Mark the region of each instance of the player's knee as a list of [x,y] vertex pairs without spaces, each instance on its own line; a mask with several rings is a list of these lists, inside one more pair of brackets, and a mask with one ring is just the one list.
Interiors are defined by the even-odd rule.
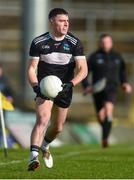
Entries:
[[55,130],[56,134],[58,134],[62,132],[63,128],[63,126],[55,126]]
[[110,114],[110,116],[113,112],[114,106],[113,104],[109,102],[110,103],[106,103],[105,108],[105,110],[107,115]]
[[57,134],[61,133],[63,129],[64,128],[58,127],[56,130]]
[[106,112],[106,117],[111,117],[113,114],[113,110],[111,109],[107,109]]
[[42,128],[44,129],[46,126],[47,128],[48,121],[43,120],[41,121],[37,121],[36,125],[39,129],[43,129]]
[[103,122],[106,116],[106,114],[104,113],[98,113],[98,118],[99,122]]
[[48,123],[50,116],[49,114],[40,114],[39,116],[38,114],[37,120],[37,124],[40,126],[46,127]]

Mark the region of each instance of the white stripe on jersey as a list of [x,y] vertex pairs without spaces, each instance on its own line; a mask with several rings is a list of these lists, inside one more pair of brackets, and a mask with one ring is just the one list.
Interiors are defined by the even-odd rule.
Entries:
[[46,35],[39,37],[34,40],[35,45],[42,41],[45,41],[51,38],[49,34],[46,34]]
[[77,44],[77,39],[76,39],[72,37],[67,34],[65,37],[68,39],[75,45]]
[[80,60],[82,59],[86,60],[86,58],[83,54],[82,56],[74,56],[75,61],[76,60]]
[[39,57],[35,56],[29,56],[29,59],[34,59],[39,60]]
[[52,53],[44,55],[41,55],[40,60],[50,64],[54,64],[63,65],[67,64],[72,60],[71,57],[72,59],[72,54],[63,53],[53,52]]

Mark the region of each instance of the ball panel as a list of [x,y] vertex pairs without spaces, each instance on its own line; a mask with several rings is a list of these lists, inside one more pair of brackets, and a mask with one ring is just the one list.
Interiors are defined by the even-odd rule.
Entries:
[[61,85],[62,85],[62,81],[56,76],[52,75],[48,75],[50,76],[47,76],[41,80],[40,84],[41,92],[42,94],[50,98],[55,98],[58,94],[63,89]]

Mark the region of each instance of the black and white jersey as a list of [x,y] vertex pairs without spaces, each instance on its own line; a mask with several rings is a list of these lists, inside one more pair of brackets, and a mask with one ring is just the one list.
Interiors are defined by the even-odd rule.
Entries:
[[71,80],[73,78],[74,74],[75,62],[79,57],[80,55],[80,58],[84,56],[83,47],[79,39],[75,37],[70,33],[66,34],[63,40],[59,41],[54,40],[49,32],[48,32],[44,34],[38,37],[37,37],[32,41],[29,54],[31,58],[32,59],[39,60],[38,67],[37,75],[39,83],[43,77],[44,77],[48,75],[55,75],[59,77],[62,81],[63,82],[67,82]]

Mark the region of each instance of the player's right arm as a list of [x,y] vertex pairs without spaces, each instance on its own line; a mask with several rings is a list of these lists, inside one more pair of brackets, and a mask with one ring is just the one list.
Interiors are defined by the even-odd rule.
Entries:
[[34,92],[36,93],[37,97],[39,97],[43,99],[47,99],[46,98],[41,92],[37,77],[37,72],[36,74],[38,65],[39,62],[39,59],[33,58],[34,59],[30,59],[28,66],[28,77],[29,83],[30,83],[32,87]]
[[29,82],[31,85],[33,87],[37,85],[38,85],[38,84],[37,74],[36,73],[39,60],[35,59],[37,60],[33,59],[31,59],[29,60],[28,69],[28,78]]
[[34,92],[35,92],[37,96],[43,98],[44,99],[45,98],[42,94],[40,88],[37,77],[37,74],[36,73],[39,60],[35,59],[37,60],[33,59],[30,59],[28,66],[28,77],[29,83],[30,83],[32,87]]
[[37,69],[39,61],[40,57],[39,59],[40,55],[39,48],[38,48],[36,43],[35,45],[34,39],[31,44],[29,55],[30,56],[29,61],[28,67],[28,71],[27,71],[29,83],[30,83],[32,87],[34,92],[35,92],[38,97],[44,98],[45,97],[41,94],[40,87],[38,81],[37,75],[36,71],[37,73]]
[[33,40],[30,47],[29,56],[28,71],[27,71],[29,83],[30,83],[33,88],[34,86],[38,85],[38,81],[36,71],[37,71],[37,67],[39,62],[40,53],[39,51],[39,47],[38,47],[36,42],[35,44],[35,40]]
[[120,56],[121,63],[120,68],[120,80],[122,89],[127,93],[131,93],[132,91],[132,87],[131,86],[127,81],[126,69],[126,65],[124,59],[123,60],[122,56]]

